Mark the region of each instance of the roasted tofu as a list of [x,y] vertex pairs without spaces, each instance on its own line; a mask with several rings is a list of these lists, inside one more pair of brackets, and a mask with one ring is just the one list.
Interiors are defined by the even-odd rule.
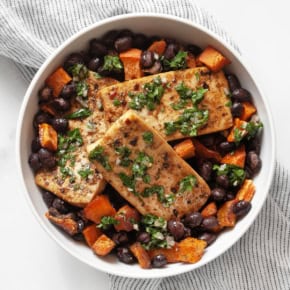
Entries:
[[[183,138],[187,136],[202,135],[224,130],[229,128],[233,125],[231,112],[228,105],[229,99],[228,94],[229,90],[227,81],[222,71],[214,73],[205,67],[198,67],[180,71],[172,71],[129,81],[117,84],[104,88],[97,92],[96,98],[101,100],[104,110],[104,115],[108,128],[121,116],[129,109],[134,109],[142,119],[160,133],[162,137],[168,141]],[[202,115],[193,114],[183,125],[178,120],[185,117],[183,113],[186,109],[192,110],[193,106],[199,110]],[[198,99],[202,93],[203,98],[199,103]]]
[[150,213],[167,219],[174,218],[178,218],[189,212],[196,211],[202,207],[207,200],[210,194],[210,189],[204,180],[182,159],[178,156],[174,150],[162,137],[158,132],[151,127],[138,115],[134,111],[129,110],[110,127],[105,136],[93,144],[88,145],[89,158],[107,181],[130,203],[143,215]]

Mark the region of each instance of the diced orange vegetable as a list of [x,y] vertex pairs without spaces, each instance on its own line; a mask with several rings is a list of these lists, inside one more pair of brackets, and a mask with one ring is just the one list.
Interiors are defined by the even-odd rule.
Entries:
[[102,234],[95,242],[92,246],[93,251],[98,255],[101,256],[105,256],[107,255],[112,251],[115,246],[116,245],[114,241],[104,234]]
[[191,139],[187,139],[175,145],[174,148],[175,151],[181,158],[186,159],[193,157],[194,157],[195,153],[195,148],[192,140]]
[[190,68],[195,68],[196,66],[196,61],[194,55],[190,53],[188,53],[186,59],[187,67]]
[[98,224],[103,216],[114,216],[116,213],[116,211],[110,202],[107,196],[105,195],[97,195],[95,199],[90,202],[84,209],[84,214],[86,218]]
[[161,55],[165,52],[166,46],[167,45],[165,41],[163,40],[159,40],[161,41],[156,41],[151,44],[147,50],[150,51],[155,52],[159,55]]
[[129,80],[142,77],[143,76],[143,72],[141,66],[141,58],[142,50],[134,48],[133,48],[121,53],[119,55],[124,67],[125,76],[125,80]]
[[240,146],[234,151],[227,154],[222,158],[220,162],[222,163],[234,165],[239,167],[244,168],[246,156],[245,145],[243,144]]
[[249,120],[252,115],[257,111],[254,105],[249,102],[245,102],[243,103],[242,104],[244,109],[240,117],[240,119],[245,121]]
[[147,252],[142,246],[139,242],[136,242],[130,246],[130,249],[138,261],[138,262],[141,267],[141,268],[146,269],[150,268],[151,264],[151,261],[149,256]]
[[217,213],[217,207],[215,203],[216,202],[209,202],[211,203],[207,204],[201,212],[201,214],[204,218],[216,215]]
[[230,60],[228,59],[224,56],[217,50],[214,48],[210,46],[209,46],[198,56],[198,60],[208,67],[208,68],[214,72],[216,72],[222,69],[225,65],[230,64]]
[[87,226],[82,232],[82,233],[86,241],[89,246],[89,247],[93,247],[92,246],[96,241],[102,234],[102,232],[99,228],[98,229],[96,224],[94,224]]
[[196,156],[203,158],[209,159],[213,159],[219,162],[222,158],[220,154],[217,152],[213,150],[209,149],[196,139],[193,139],[193,141],[195,148],[195,152]]
[[232,227],[235,225],[236,221],[236,216],[233,211],[233,207],[236,202],[237,204],[237,200],[232,200],[225,202],[218,210],[217,214],[217,218],[220,226],[223,227]]
[[53,89],[53,95],[57,98],[60,94],[64,86],[72,80],[72,79],[62,67],[60,67],[48,77],[45,83],[51,88]]
[[54,116],[55,116],[57,115],[55,111],[50,105],[46,104],[41,104],[40,107],[41,110],[50,114]]
[[252,199],[254,195],[255,191],[255,186],[252,180],[248,179],[246,179],[243,183],[236,196],[236,199],[239,200],[244,200],[248,202],[250,202]]
[[40,143],[42,147],[47,149],[51,151],[56,151],[57,149],[58,141],[58,137],[57,133],[54,128],[50,125],[46,123],[42,123],[40,124],[39,125],[39,135]]
[[234,125],[231,130],[228,136],[227,137],[227,141],[230,142],[235,142],[235,130],[238,129],[241,133],[242,136],[247,134],[246,129],[245,131],[245,127],[247,123],[247,122],[244,121],[239,119],[240,118],[235,118],[234,121]]
[[151,259],[155,256],[161,254],[165,256],[167,260],[168,263],[174,263],[179,262],[178,257],[178,253],[179,249],[178,247],[178,243],[174,243],[176,244],[171,248],[169,249],[159,248],[153,249],[148,251],[148,253]]
[[133,224],[138,222],[140,220],[140,216],[137,210],[133,208],[128,205],[125,205],[119,209],[115,216],[115,218],[118,222],[118,223],[114,225],[116,231],[126,231],[128,232],[133,230]]

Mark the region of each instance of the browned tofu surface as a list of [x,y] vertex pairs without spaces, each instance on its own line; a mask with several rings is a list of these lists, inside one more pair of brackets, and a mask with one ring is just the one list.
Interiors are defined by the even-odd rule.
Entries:
[[[134,111],[129,110],[111,126],[103,138],[94,144],[88,145],[88,151],[93,158],[93,153],[99,150],[104,151],[96,157],[93,162],[97,169],[112,186],[143,215],[149,213],[169,219],[175,217],[179,217],[189,212],[196,211],[204,205],[210,194],[210,189],[204,180],[183,160],[177,155],[173,149],[161,136],[157,131],[153,129],[146,123],[134,112]],[[143,153],[152,161],[146,163],[146,169],[143,175],[135,175],[132,168],[140,165],[137,160]],[[182,179],[189,177],[195,179],[196,184],[189,188],[181,190]],[[124,165],[124,155],[120,154],[120,147],[125,147],[130,150],[128,167]],[[144,141],[143,133],[152,134],[153,138],[152,144]],[[134,186],[124,182],[124,175],[132,179],[134,175],[135,184]],[[149,194],[151,188],[159,188],[158,193],[154,190]],[[171,203],[169,197],[172,197]]]

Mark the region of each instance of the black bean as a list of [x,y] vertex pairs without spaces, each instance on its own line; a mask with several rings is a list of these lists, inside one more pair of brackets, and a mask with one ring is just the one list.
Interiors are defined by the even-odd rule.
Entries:
[[90,60],[88,64],[88,69],[92,71],[97,72],[98,68],[101,66],[102,62],[100,58],[99,57],[95,57],[91,59]]
[[39,92],[39,98],[40,102],[46,102],[50,101],[53,95],[53,90],[49,87],[45,86],[47,87],[42,88]]
[[192,44],[188,44],[186,48],[186,50],[190,52],[191,53],[196,56],[200,54],[202,51],[202,50],[199,46]]
[[84,63],[84,59],[82,54],[80,53],[73,53],[71,54],[67,57],[67,58],[64,63],[64,69],[68,71],[73,65],[78,64],[82,64]]
[[37,153],[33,153],[29,156],[29,160],[28,161],[31,168],[35,171],[36,171],[42,167],[42,164],[39,158],[39,155]]
[[226,194],[226,199],[227,201],[235,199],[235,195],[233,193],[229,192]]
[[150,240],[150,234],[146,232],[140,232],[137,237],[137,241],[141,242],[139,243],[143,243],[145,244],[149,242]]
[[216,177],[216,183],[222,187],[226,189],[229,188],[230,184],[230,181],[228,176],[226,175],[220,175]]
[[237,75],[232,74],[228,74],[227,77],[228,82],[231,93],[232,92],[237,89],[241,88],[240,82],[239,81],[237,77],[235,76]]
[[72,236],[72,237],[75,241],[79,241],[80,242],[85,240],[83,235],[80,231],[80,233],[78,233]]
[[241,88],[237,88],[239,89],[235,89],[232,93],[232,99],[233,97],[236,101],[243,102],[251,102],[251,96],[249,92],[245,89]]
[[165,51],[164,54],[165,59],[171,60],[170,59],[174,58],[177,53],[179,49],[179,46],[177,44],[173,43],[172,43],[167,46]]
[[85,222],[81,219],[80,219],[78,220],[77,221],[78,231],[80,234],[83,230],[85,226]]
[[101,57],[107,54],[108,51],[105,45],[101,43],[101,41],[96,39],[92,39],[90,42],[89,53],[91,56],[100,57]]
[[208,232],[206,232],[202,233],[199,237],[198,235],[198,239],[206,241],[207,245],[208,246],[214,242],[216,240],[217,236],[216,234]]
[[246,144],[246,147],[247,151],[255,151],[258,155],[260,152],[261,145],[261,141],[259,137],[259,136],[255,136],[255,137],[250,139]]
[[135,262],[135,259],[133,255],[130,250],[126,247],[118,247],[117,250],[117,256],[120,261],[127,264],[131,264]]
[[112,48],[117,37],[118,37],[119,33],[119,31],[115,30],[110,30],[112,31],[108,31],[102,38],[102,41],[105,46],[109,48]]
[[218,221],[216,217],[215,216],[212,216],[204,218],[201,224],[201,226],[204,230],[209,231],[211,231],[215,229],[218,225]]
[[240,200],[242,201],[238,201],[233,207],[233,211],[235,215],[236,214],[237,217],[240,218],[244,216],[250,211],[251,207],[251,203],[243,200]]
[[51,169],[55,167],[56,165],[56,159],[52,152],[51,152],[44,148],[41,148],[38,152],[39,159],[43,167],[48,168],[46,169]]
[[63,98],[59,97],[60,98],[56,98],[51,102],[51,106],[56,110],[60,112],[64,112],[69,110],[71,106],[69,101]]
[[48,191],[43,191],[42,194],[43,199],[48,208],[52,207],[53,202],[56,197],[55,196],[55,195]]
[[183,238],[186,238],[191,236],[191,229],[188,227],[184,227],[184,234]]
[[159,254],[159,255],[154,256],[151,261],[151,263],[152,267],[156,268],[160,268],[165,266],[167,263],[167,259],[163,254]]
[[224,189],[222,188],[216,187],[211,190],[211,196],[213,200],[219,202],[219,201],[223,201],[226,196],[226,193]]
[[121,232],[114,233],[112,237],[112,239],[116,244],[117,245],[123,245],[127,243],[128,243],[129,239],[128,238],[128,234],[125,232],[121,231]]
[[154,56],[153,52],[146,50],[142,52],[141,59],[141,64],[143,68],[148,68],[152,67],[152,66],[154,62]]
[[167,224],[167,228],[169,232],[174,238],[177,241],[181,239],[184,235],[184,226],[181,222],[173,220],[169,220]]
[[143,34],[136,34],[133,38],[133,46],[134,48],[145,49],[147,46],[148,41],[147,37]]
[[54,118],[52,121],[52,125],[55,130],[59,133],[65,133],[68,129],[68,127],[69,123],[67,119],[63,118]]
[[233,117],[237,117],[237,118],[241,116],[244,110],[244,109],[243,105],[239,102],[235,102],[232,104],[231,111]]
[[254,151],[249,151],[247,154],[246,160],[246,164],[251,170],[253,174],[254,174],[258,173],[261,168],[262,163],[260,158],[258,154]]
[[33,122],[33,124],[34,128],[38,130],[38,125],[43,123],[47,123],[50,124],[52,119],[52,116],[50,114],[43,112],[38,112],[35,116]]
[[36,138],[32,140],[31,146],[31,150],[33,153],[37,153],[41,147],[40,141],[39,137],[36,137]]
[[155,61],[155,62],[151,68],[144,70],[145,73],[149,74],[153,75],[151,74],[156,74],[161,72],[162,70],[162,66],[160,61]]
[[67,203],[61,199],[59,198],[55,198],[52,204],[52,207],[58,210],[59,213],[64,214],[68,213],[69,211],[69,207]]
[[207,147],[213,147],[216,141],[215,138],[216,140],[216,136],[212,134],[208,134],[208,135],[201,136],[200,139],[201,143]]
[[70,99],[70,98],[75,96],[76,94],[76,90],[77,86],[75,82],[70,82],[70,83],[64,86],[61,93],[61,97],[65,99]]
[[119,33],[118,37],[133,37],[134,35],[134,34],[131,30],[127,29],[122,29]]
[[210,181],[212,176],[212,170],[213,166],[211,162],[209,161],[204,161],[201,166],[200,169],[200,174],[206,181]]
[[223,141],[225,142],[221,142],[218,146],[220,151],[224,153],[227,153],[233,151],[235,148],[235,144],[233,142]]
[[156,41],[160,41],[161,39],[161,37],[157,35],[152,35],[154,36],[150,36],[148,42],[149,46],[150,45],[154,42]]
[[186,214],[185,218],[184,219],[184,224],[188,227],[192,229],[193,228],[197,227],[201,225],[203,219],[202,215],[198,212],[194,212],[192,213]]
[[119,52],[122,52],[127,50],[131,48],[132,46],[132,37],[128,36],[123,36],[125,37],[121,37],[117,38],[114,44],[115,49]]

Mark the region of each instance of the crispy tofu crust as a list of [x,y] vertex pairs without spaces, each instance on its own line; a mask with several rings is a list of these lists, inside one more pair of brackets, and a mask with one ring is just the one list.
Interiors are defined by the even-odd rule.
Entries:
[[[87,148],[90,153],[97,145],[102,146],[104,150],[103,154],[107,157],[112,170],[108,172],[98,161],[92,161],[97,169],[114,188],[143,215],[150,213],[167,219],[174,218],[178,218],[189,212],[196,211],[204,205],[210,194],[210,189],[206,183],[184,160],[179,157],[173,149],[162,137],[157,131],[153,129],[138,116],[133,110],[127,112],[112,125],[103,138],[94,144],[89,145]],[[115,150],[115,145],[128,147],[131,151],[130,159],[134,160],[139,152],[143,152],[153,158],[153,165],[146,170],[151,179],[149,184],[144,183],[141,177],[136,182],[136,192],[142,192],[147,186],[159,185],[163,186],[166,195],[174,193],[175,198],[173,203],[169,207],[160,202],[156,194],[145,197],[132,193],[122,182],[118,174],[122,172],[129,176],[132,174],[131,167],[122,167],[118,161],[119,157]],[[191,175],[195,176],[197,180],[197,185],[190,190],[182,193],[178,193],[180,181],[185,177]],[[144,132],[152,132],[154,137],[151,145],[146,143],[142,137]]]
[[[201,87],[207,87],[209,91],[205,93],[204,98],[199,105],[199,109],[209,109],[209,115],[208,123],[198,130],[198,135],[202,135],[224,130],[230,128],[233,124],[230,109],[226,104],[229,100],[226,94],[229,90],[227,81],[222,71],[215,73],[211,72],[207,67],[198,67],[179,71],[172,71],[129,81],[110,86],[100,90],[96,95],[97,99],[101,99],[104,109],[105,118],[108,128],[122,115],[130,108],[128,104],[130,101],[129,92],[137,93],[143,90],[142,86],[159,76],[164,84],[165,92],[162,97],[159,105],[157,105],[155,110],[150,111],[146,108],[136,112],[145,122],[159,132],[167,141],[174,140],[187,137],[178,131],[172,134],[167,136],[164,131],[164,123],[176,120],[181,114],[183,110],[174,110],[171,106],[172,103],[177,103],[180,98],[174,87],[182,82],[188,87],[194,90]],[[122,106],[114,106],[114,99],[118,99],[122,102]],[[189,101],[187,108],[192,106]]]

